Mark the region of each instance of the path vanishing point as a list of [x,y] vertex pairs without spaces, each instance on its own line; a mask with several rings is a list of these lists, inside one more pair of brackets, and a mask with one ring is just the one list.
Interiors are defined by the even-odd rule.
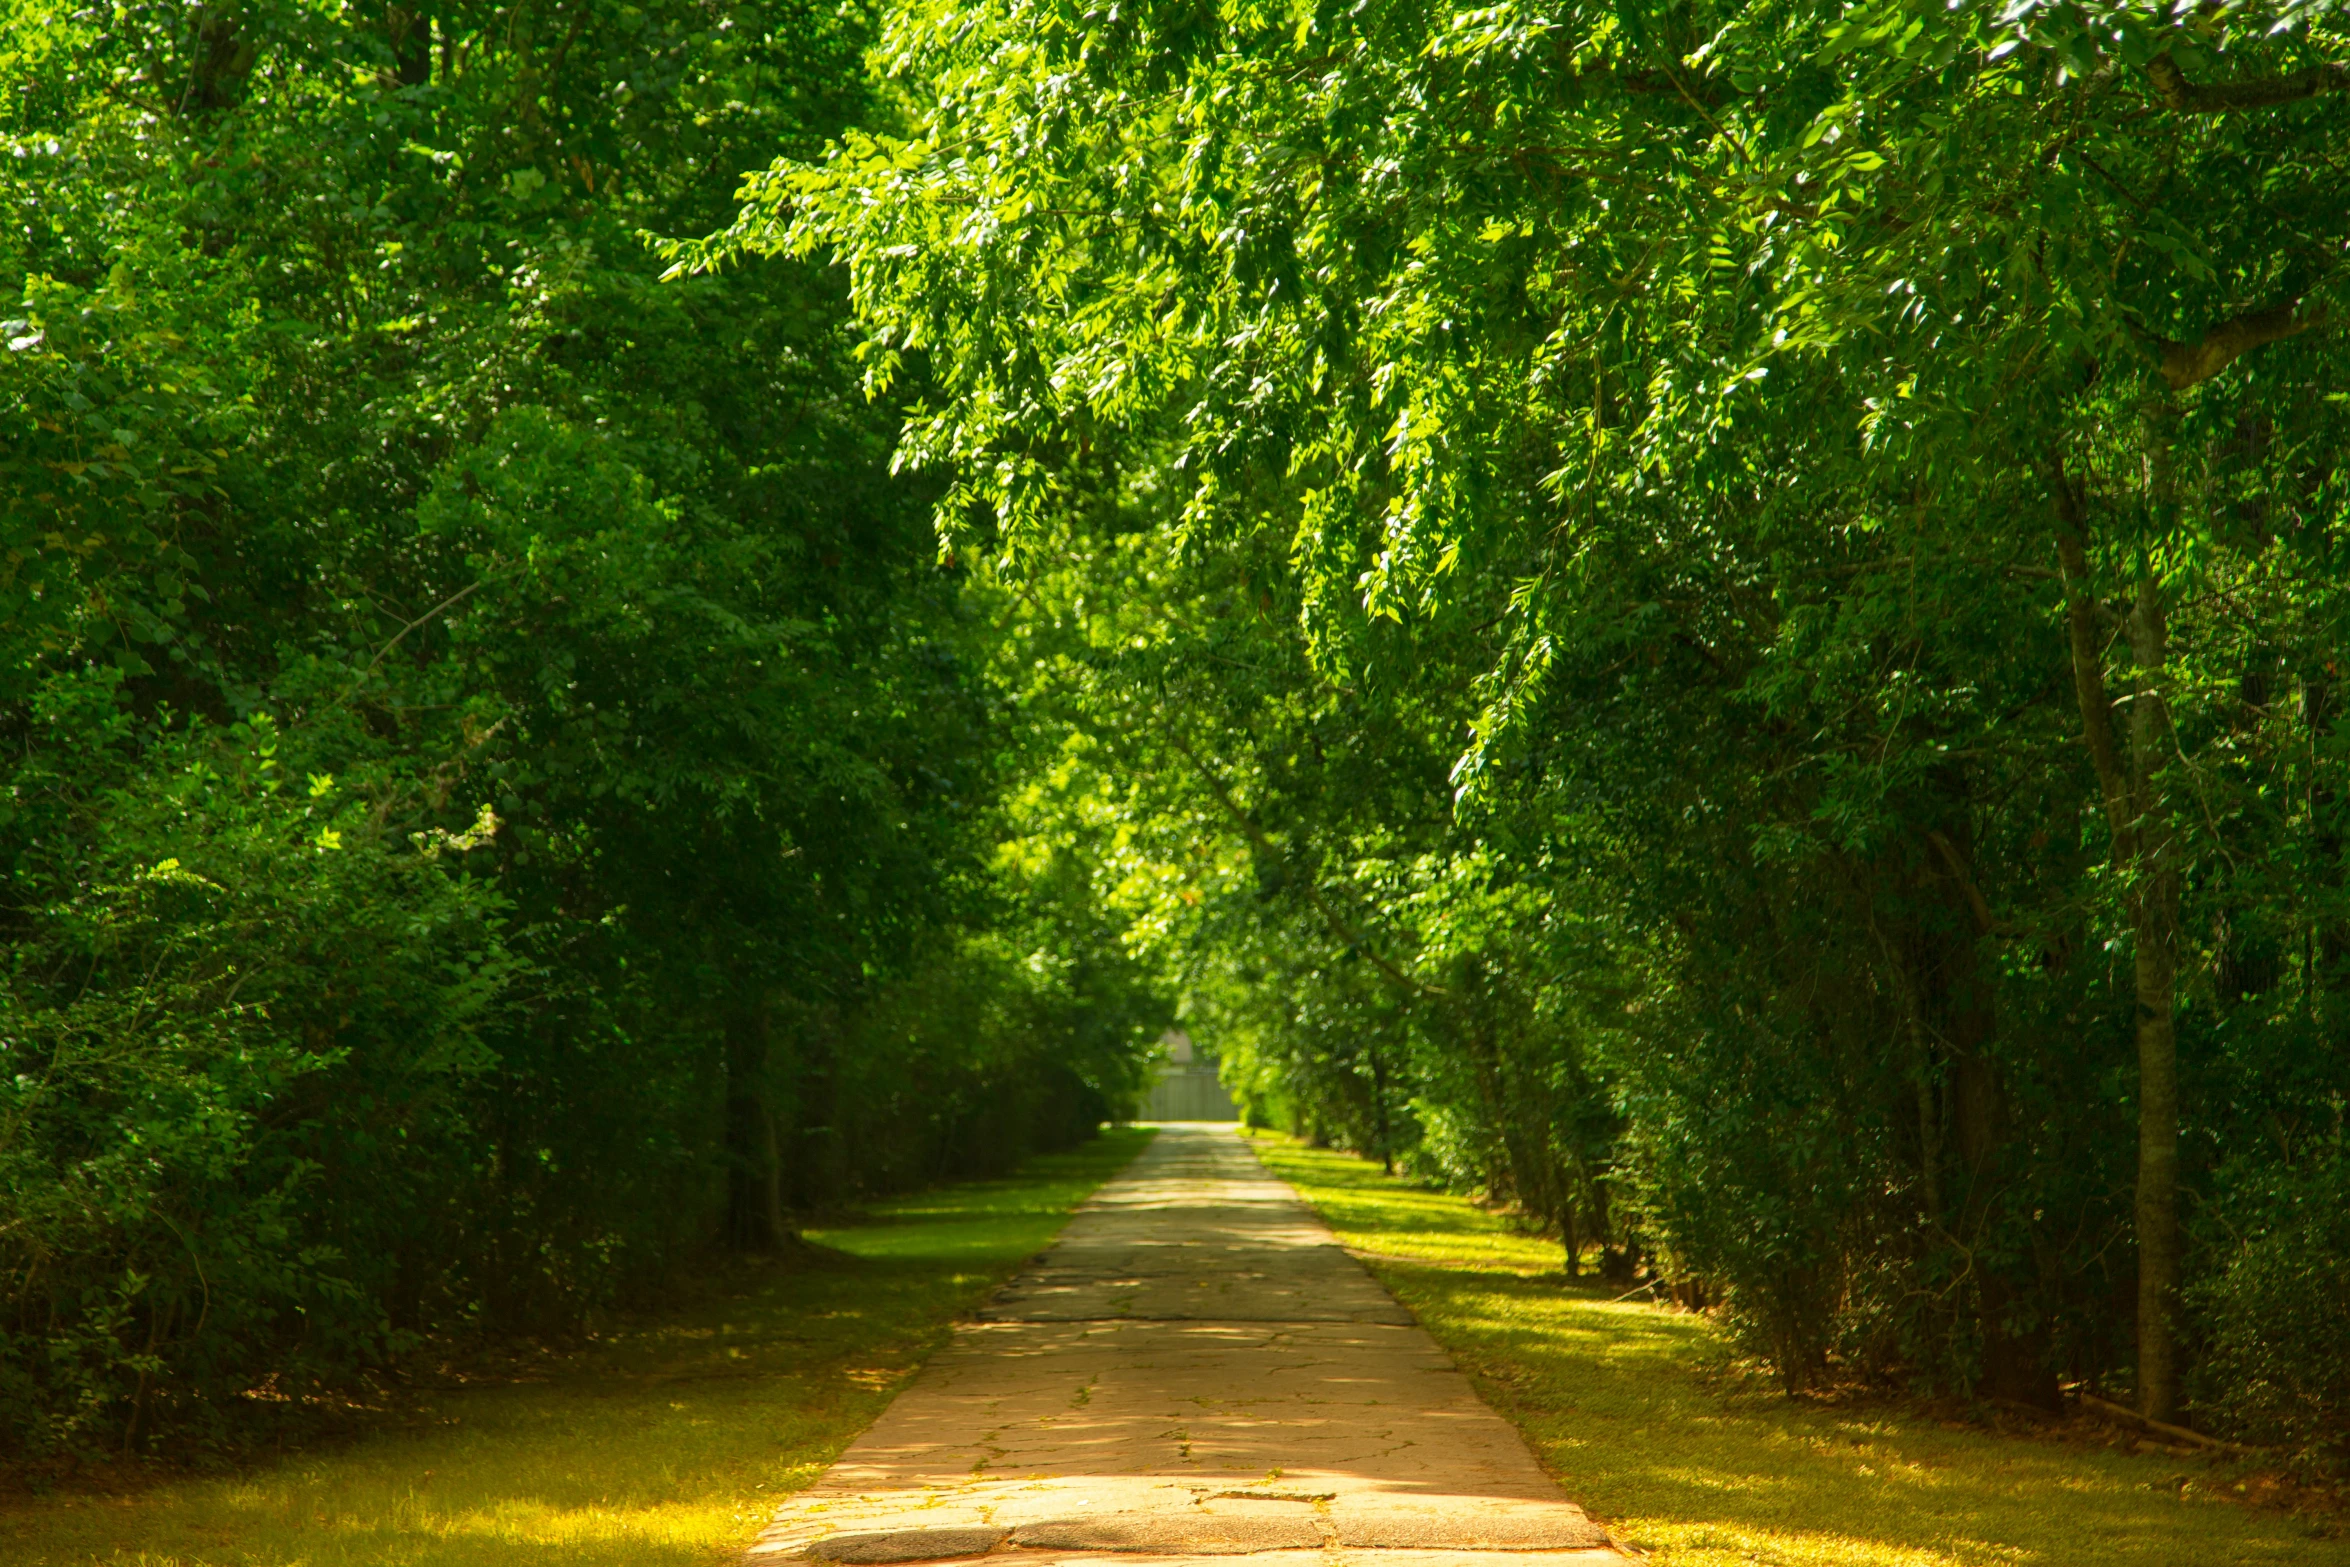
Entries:
[[1561,1494],[1514,1429],[1489,1408],[1434,1341],[1228,1126],[1165,1126],[1130,1167],[1082,1207],[1052,1247],[994,1296],[813,1488],[794,1497],[750,1551],[751,1564],[804,1560],[853,1566],[991,1558],[988,1567],[1135,1566],[1245,1554],[1270,1567],[1622,1567],[1603,1530]]

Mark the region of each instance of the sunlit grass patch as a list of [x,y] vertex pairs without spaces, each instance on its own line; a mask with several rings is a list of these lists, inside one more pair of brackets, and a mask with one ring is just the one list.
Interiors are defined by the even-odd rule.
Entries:
[[2012,1437],[1940,1422],[1895,1406],[1820,1407],[1748,1390],[1718,1374],[1727,1357],[1707,1320],[1615,1297],[1621,1288],[1563,1280],[1557,1243],[1516,1233],[1505,1216],[1386,1176],[1363,1160],[1263,1136],[1253,1144],[1270,1168],[1296,1186],[1518,1425],[1567,1490],[1625,1542],[1669,1567],[1985,1567],[2001,1564],[2251,1567],[2260,1564],[2350,1565],[2350,1546],[2333,1519],[2252,1507],[2234,1498],[2235,1471],[2202,1460]]
[[551,1364],[544,1381],[468,1387],[431,1395],[402,1428],[378,1431],[340,1450],[299,1456],[234,1478],[174,1482],[113,1496],[64,1496],[12,1503],[0,1512],[0,1561],[15,1567],[523,1567],[701,1567],[731,1559],[761,1527],[780,1498],[812,1482],[987,1290],[1050,1240],[1073,1207],[1137,1151],[1150,1133],[1121,1129],[1082,1149],[1033,1161],[1010,1179],[962,1184],[877,1204],[866,1219],[809,1233],[823,1252],[747,1287],[628,1325],[585,1352]]

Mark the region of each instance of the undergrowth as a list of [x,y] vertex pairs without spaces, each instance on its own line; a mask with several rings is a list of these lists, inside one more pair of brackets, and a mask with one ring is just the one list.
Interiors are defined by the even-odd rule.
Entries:
[[942,1341],[954,1319],[1051,1238],[1076,1204],[1132,1157],[1151,1134],[1124,1128],[1072,1152],[1034,1159],[1008,1179],[961,1184],[880,1203],[853,1221],[809,1233],[810,1254],[608,1335],[586,1350],[423,1395],[405,1418],[330,1451],[314,1451],[228,1478],[186,1479],[13,1500],[0,1509],[0,1562],[12,1567],[606,1567],[706,1567],[739,1554],[782,1497],[811,1483]]

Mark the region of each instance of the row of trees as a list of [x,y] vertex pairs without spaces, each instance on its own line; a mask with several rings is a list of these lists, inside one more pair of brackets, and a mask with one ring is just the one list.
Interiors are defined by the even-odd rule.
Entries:
[[902,454],[941,481],[940,526],[1025,608],[1016,638],[1038,707],[1068,725],[1071,818],[1122,823],[1103,886],[1177,971],[1262,1115],[1512,1197],[1619,1273],[1644,1268],[1723,1309],[1793,1388],[1855,1375],[2053,1405],[2067,1384],[2133,1395],[2144,1411],[2320,1453],[2350,1441],[2350,898],[2345,898],[2344,569],[2350,38],[2323,4],[1713,0],[1521,5],[896,0],[876,55],[916,108],[900,135],[861,132],[757,176],[731,230],[670,252],[681,279],[749,254],[832,258],[847,270],[871,385],[913,402]]
[[994,674],[997,607],[929,543],[930,488],[888,472],[894,421],[859,395],[839,284],[802,264],[664,287],[642,236],[722,225],[740,170],[877,112],[859,14],[795,0],[99,7],[7,0],[0,10],[0,279],[18,302],[0,333],[0,940],[0,1443],[17,1456],[223,1441],[484,1333],[560,1332],[715,1248],[788,1253],[800,1214],[1085,1137],[1132,1092],[1164,1002],[1095,905],[1082,843],[1048,835],[1018,782],[1049,745]]
[[8,967],[0,995],[0,1412],[19,1451],[130,1449],[304,1405],[473,1334],[559,1330],[714,1247],[787,1251],[798,1214],[1081,1136],[1118,1107],[1177,985],[1261,1116],[1517,1202],[1586,1262],[1715,1304],[1793,1388],[1853,1376],[2052,1405],[2069,1383],[2318,1457],[2350,1444],[2350,941],[2342,658],[2350,35],[2307,0],[2160,11],[2088,1],[1500,5],[895,0],[872,18],[789,0],[78,8],[4,0],[0,256],[21,302],[0,332],[0,716]]

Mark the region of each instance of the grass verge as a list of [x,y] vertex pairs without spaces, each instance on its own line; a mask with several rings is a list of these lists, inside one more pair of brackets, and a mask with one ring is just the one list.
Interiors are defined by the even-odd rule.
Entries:
[[877,1204],[856,1223],[809,1233],[828,1252],[733,1291],[634,1324],[517,1382],[433,1393],[407,1421],[336,1450],[293,1457],[237,1477],[172,1482],[113,1496],[57,1496],[10,1504],[0,1515],[0,1561],[15,1567],[351,1567],[707,1567],[741,1551],[783,1496],[812,1482],[947,1335],[952,1322],[1057,1232],[1071,1209],[1138,1152],[1150,1132],[1123,1128],[1073,1152],[1035,1159],[1006,1180],[967,1183]]
[[2207,1460],[2042,1437],[2001,1436],[1887,1402],[1827,1408],[1740,1386],[1716,1333],[1703,1318],[1610,1298],[1615,1288],[1564,1281],[1555,1243],[1515,1233],[1506,1219],[1456,1197],[1411,1186],[1354,1157],[1260,1135],[1253,1144],[1264,1163],[1298,1190],[1474,1378],[1485,1397],[1516,1423],[1572,1496],[1660,1567],[1979,1567],[1997,1564],[2139,1567],[2350,1567],[2350,1547],[2337,1518],[2248,1505],[2234,1491],[2245,1475]]

